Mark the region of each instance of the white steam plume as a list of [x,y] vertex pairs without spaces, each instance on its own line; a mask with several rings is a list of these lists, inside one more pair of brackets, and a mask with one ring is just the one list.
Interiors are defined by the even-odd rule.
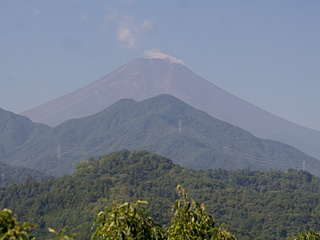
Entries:
[[175,63],[183,64],[184,66],[184,61],[181,60],[166,54],[159,51],[160,50],[155,49],[152,49],[148,50],[144,52],[144,56],[147,58],[153,58],[164,59],[168,59],[170,62]]

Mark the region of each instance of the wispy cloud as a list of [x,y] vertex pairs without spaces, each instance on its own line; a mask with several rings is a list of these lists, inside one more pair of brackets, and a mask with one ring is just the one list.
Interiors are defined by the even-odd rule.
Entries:
[[127,15],[126,20],[121,21],[118,26],[117,35],[117,39],[122,43],[124,47],[129,48],[134,48],[136,47],[138,42],[142,37],[145,32],[149,32],[153,31],[153,25],[151,20],[146,19],[143,23],[139,24],[135,22],[133,17],[128,17]]
[[154,30],[153,25],[153,20],[147,19],[145,19],[142,26],[143,26],[143,29],[147,31],[152,31]]
[[104,24],[103,31],[108,32],[111,25],[116,24],[117,28],[116,33],[116,37],[123,47],[131,49],[137,47],[138,43],[143,37],[145,33],[152,32],[154,29],[153,24],[153,20],[149,19],[144,19],[143,23],[137,23],[134,18],[134,17],[121,12],[116,8],[112,7],[107,7],[107,13],[104,20]]
[[153,58],[164,59],[168,59],[170,62],[175,63],[183,64],[184,66],[184,61],[176,58],[167,54],[163,53],[156,49],[152,49],[145,51],[144,56],[147,58]]
[[120,42],[124,43],[125,47],[130,48],[134,48],[136,45],[137,40],[138,36],[138,30],[136,26],[133,23],[125,21],[121,21],[123,22],[120,22],[117,32],[117,38]]

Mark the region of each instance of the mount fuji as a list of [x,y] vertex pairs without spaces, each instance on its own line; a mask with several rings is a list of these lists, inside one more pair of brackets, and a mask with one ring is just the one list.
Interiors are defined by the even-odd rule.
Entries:
[[90,84],[63,96],[26,111],[21,114],[28,117],[33,121],[46,124],[51,126],[55,126],[67,120],[89,116],[105,109],[117,101],[126,98],[133,99],[139,101],[162,94],[170,94],[190,105],[209,114],[214,117],[249,131],[258,137],[276,140],[289,144],[316,158],[320,159],[320,131],[309,129],[281,118],[229,93],[196,74],[182,64],[173,61],[169,58],[163,59],[152,58],[148,59],[141,58],[130,61],[107,75]]

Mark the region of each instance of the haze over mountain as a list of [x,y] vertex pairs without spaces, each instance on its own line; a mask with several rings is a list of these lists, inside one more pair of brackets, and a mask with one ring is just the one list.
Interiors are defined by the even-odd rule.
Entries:
[[125,148],[131,150],[139,150],[144,149],[170,158],[182,166],[197,169],[219,168],[228,169],[250,168],[256,170],[268,170],[272,169],[285,170],[290,168],[299,169],[305,169],[316,175],[320,175],[320,162],[313,158],[290,146],[276,141],[259,139],[250,133],[244,130],[212,117],[203,111],[198,110],[170,95],[160,95],[140,102],[124,99],[118,101],[108,108],[96,114],[86,117],[67,121],[54,128],[49,129],[42,134],[31,136],[24,144],[9,148],[0,156],[0,160],[16,166],[28,166],[48,174],[61,175],[72,173],[75,168],[77,162],[92,156],[99,156],[109,152]]
[[66,120],[92,115],[106,108],[118,100],[124,98],[130,98],[138,101],[164,93],[173,95],[194,107],[204,111],[214,117],[240,127],[251,132],[258,137],[266,138],[281,141],[291,145],[319,159],[320,159],[320,132],[306,128],[276,116],[225,91],[197,75],[183,65],[170,60],[170,58],[164,59],[136,59],[124,65],[102,78],[86,86],[71,93],[46,103],[22,113],[33,121],[55,126]]

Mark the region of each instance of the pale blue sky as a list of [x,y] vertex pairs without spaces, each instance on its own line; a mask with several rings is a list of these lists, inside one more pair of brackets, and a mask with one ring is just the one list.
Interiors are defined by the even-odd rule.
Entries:
[[254,104],[279,116],[308,127],[320,130],[320,1],[316,0],[260,0],[219,0],[188,1],[184,0],[65,0],[0,0],[0,108],[18,113],[65,94],[98,79],[123,64],[137,57],[143,57],[146,50],[155,49],[184,61],[187,67],[216,85]]

